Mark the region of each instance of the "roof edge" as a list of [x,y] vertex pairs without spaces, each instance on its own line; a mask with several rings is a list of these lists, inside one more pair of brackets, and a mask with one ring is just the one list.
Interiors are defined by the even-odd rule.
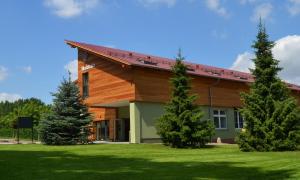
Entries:
[[93,53],[97,55],[99,55],[106,58],[115,60],[116,61],[120,63],[125,64],[131,66],[132,64],[126,61],[122,60],[121,59],[110,56],[97,52],[94,51],[88,48],[84,47],[83,47],[76,42],[67,40],[64,40],[66,44],[70,45],[73,48],[79,48]]

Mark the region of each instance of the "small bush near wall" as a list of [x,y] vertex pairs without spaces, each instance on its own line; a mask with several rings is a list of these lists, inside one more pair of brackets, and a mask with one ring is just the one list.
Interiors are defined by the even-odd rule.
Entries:
[[[0,139],[8,138],[10,139],[15,138],[16,140],[17,136],[17,130],[12,128],[0,128]],[[31,129],[19,129],[19,133],[20,139],[29,139],[29,141],[32,137],[31,136]],[[37,128],[34,128],[33,134],[34,140],[38,140],[38,133]]]

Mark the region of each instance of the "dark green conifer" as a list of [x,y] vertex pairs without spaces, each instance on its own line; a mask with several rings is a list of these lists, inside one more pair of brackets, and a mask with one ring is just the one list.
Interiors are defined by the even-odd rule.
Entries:
[[171,99],[169,103],[165,106],[165,114],[158,119],[157,125],[158,133],[161,137],[164,143],[173,147],[189,147],[187,146],[195,147],[197,146],[202,147],[209,141],[209,137],[213,135],[214,129],[213,124],[209,121],[205,120],[201,120],[203,113],[199,106],[194,103],[198,96],[189,94],[191,89],[190,83],[190,79],[187,74],[187,66],[183,62],[184,59],[181,55],[180,51],[176,59],[176,62],[172,69],[173,75],[171,79],[172,89]]
[[82,140],[87,138],[86,136],[86,132],[84,129],[91,121],[91,117],[87,107],[83,103],[80,94],[78,86],[69,78],[68,80],[64,79],[61,84],[58,88],[58,92],[52,94],[54,97],[52,109],[52,112],[49,114],[42,120],[40,128],[41,137],[42,141],[46,144],[57,145],[70,144],[74,144],[82,142]]
[[279,61],[273,58],[272,49],[274,46],[274,42],[269,41],[264,25],[260,21],[259,30],[257,35],[257,39],[252,46],[255,50],[256,57],[253,61],[256,67],[250,71],[255,77],[255,81],[251,86],[249,93],[242,93],[242,99],[244,103],[244,107],[240,110],[244,117],[246,125],[245,130],[239,135],[238,142],[239,146],[242,151],[274,151],[295,150],[300,141],[300,111],[296,101],[291,95],[285,83],[278,77],[278,73],[283,69],[279,67]]

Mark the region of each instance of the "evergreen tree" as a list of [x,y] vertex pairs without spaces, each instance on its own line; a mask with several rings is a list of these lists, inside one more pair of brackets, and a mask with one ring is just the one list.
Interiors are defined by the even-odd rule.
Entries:
[[272,49],[274,46],[274,42],[268,40],[268,36],[264,27],[260,21],[259,27],[259,31],[257,35],[257,39],[252,46],[255,50],[256,57],[253,61],[255,65],[255,69],[251,69],[252,74],[255,76],[255,81],[251,86],[249,93],[242,93],[242,99],[244,103],[244,107],[240,110],[245,120],[245,130],[239,135],[238,142],[239,146],[242,151],[272,151],[295,150],[300,141],[300,111],[296,101],[291,95],[285,83],[278,77],[278,73],[283,69],[279,67],[279,61],[273,58]]
[[42,141],[46,144],[53,145],[74,144],[82,142],[83,136],[87,137],[86,136],[85,128],[91,121],[91,117],[87,107],[83,104],[82,99],[80,95],[79,89],[75,83],[71,81],[70,76],[68,80],[64,79],[61,84],[58,88],[58,92],[52,94],[54,97],[52,111],[51,113],[47,115],[41,123],[40,129],[41,137]]
[[181,55],[180,50],[176,59],[176,62],[172,69],[173,75],[171,79],[172,89],[172,93],[170,102],[165,106],[165,114],[160,117],[157,121],[157,127],[158,133],[161,137],[164,143],[173,147],[188,147],[186,146],[197,147],[195,146],[203,147],[209,140],[210,136],[212,136],[214,131],[214,127],[211,121],[203,120],[199,120],[203,117],[203,113],[199,106],[193,103],[197,99],[197,95],[189,95],[191,88],[190,83],[190,79],[187,74],[187,66],[183,62],[184,59]]

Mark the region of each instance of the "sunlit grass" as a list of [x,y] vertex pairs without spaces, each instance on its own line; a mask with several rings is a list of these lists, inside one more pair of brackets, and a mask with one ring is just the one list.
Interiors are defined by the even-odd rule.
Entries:
[[237,145],[218,146],[201,149],[174,149],[158,144],[101,144],[98,145],[58,146],[32,145],[0,145],[0,179],[65,179],[114,179],[300,179],[300,152],[275,152],[265,153],[253,152],[249,153],[239,152]]

